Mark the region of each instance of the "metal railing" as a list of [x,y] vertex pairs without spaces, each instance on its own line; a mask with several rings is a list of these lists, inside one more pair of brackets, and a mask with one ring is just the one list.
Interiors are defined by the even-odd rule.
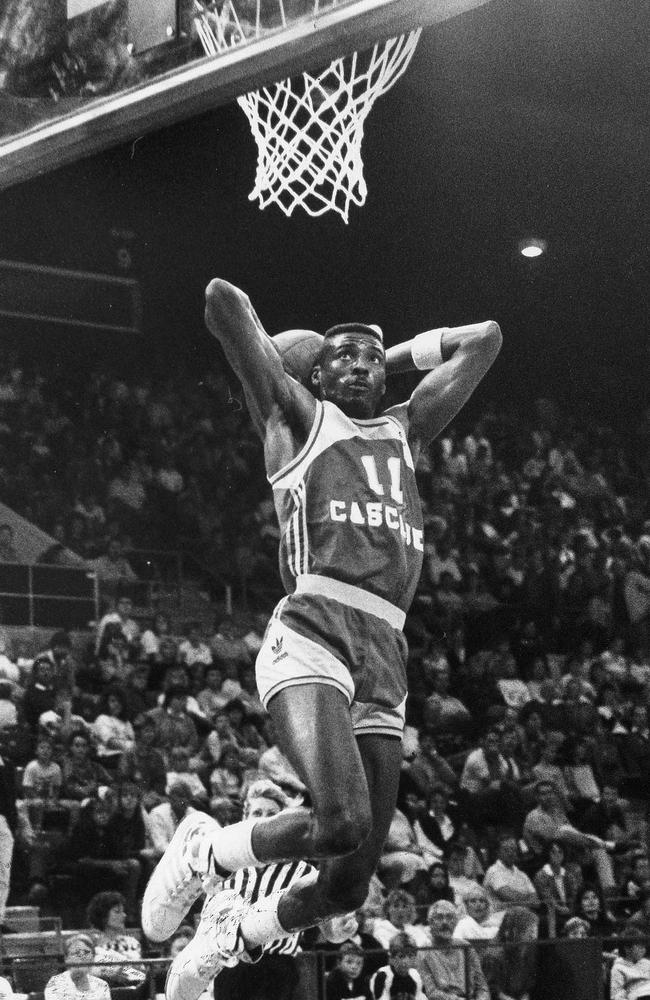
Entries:
[[[619,948],[624,949],[625,939],[602,940],[598,938],[562,939],[540,940],[528,945],[534,957],[530,973],[535,985],[531,993],[538,1000],[603,1000],[609,995],[608,982],[611,966]],[[300,980],[294,994],[294,1000],[322,1000],[325,996],[326,977],[337,963],[336,951],[316,950],[300,951],[295,957]],[[140,986],[127,987],[128,993],[141,1000],[152,1000],[163,991],[166,971],[171,961],[166,955],[119,962],[97,961],[97,966],[139,967],[146,972],[146,978]],[[470,1000],[474,995],[469,986],[478,961],[487,970],[486,956],[504,955],[512,949],[520,949],[520,945],[504,945],[496,941],[470,944],[455,943],[451,951],[463,951],[463,962],[459,963],[461,986],[463,977],[467,986],[461,994]],[[53,951],[47,947],[39,954],[35,949],[39,933],[34,931],[31,949],[18,955],[3,954],[3,974],[11,978],[16,974],[21,983],[30,982],[30,969],[38,979],[38,970],[45,972],[46,963],[52,963]],[[414,966],[421,971],[426,967],[426,955],[451,949],[419,948]],[[386,952],[365,951],[366,959],[375,958],[374,967],[388,964]],[[113,998],[126,998],[125,987],[111,987]],[[61,940],[79,931],[63,930]],[[0,946],[13,935],[0,936]],[[59,954],[60,970],[64,969],[61,949]],[[32,993],[38,990],[23,990]]]
[[99,586],[96,574],[89,569],[41,564],[0,563],[0,620],[3,625],[72,629],[86,628],[97,618],[99,607]]

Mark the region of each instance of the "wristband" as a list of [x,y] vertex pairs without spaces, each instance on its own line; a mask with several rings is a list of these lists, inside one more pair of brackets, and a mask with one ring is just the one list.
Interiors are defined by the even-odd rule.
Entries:
[[448,328],[438,328],[418,334],[411,342],[411,354],[413,362],[417,370],[431,370],[443,364],[441,338]]

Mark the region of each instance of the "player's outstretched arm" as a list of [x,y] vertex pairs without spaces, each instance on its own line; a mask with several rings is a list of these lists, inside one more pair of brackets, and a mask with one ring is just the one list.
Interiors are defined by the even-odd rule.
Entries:
[[263,327],[246,293],[224,279],[215,278],[211,281],[206,290],[205,321],[210,332],[218,339],[231,366],[242,383],[251,416],[259,433],[263,436],[268,422],[273,414],[279,413],[288,418],[302,416],[308,425],[313,416],[314,401],[310,394],[286,375],[277,349]]
[[499,326],[494,320],[482,323],[427,332],[406,343],[388,349],[386,353],[386,368],[388,373],[410,370],[429,370],[406,403],[393,408],[391,412],[400,417],[406,425],[411,445],[423,447],[436,437],[461,409],[491,366],[499,353],[503,337]]

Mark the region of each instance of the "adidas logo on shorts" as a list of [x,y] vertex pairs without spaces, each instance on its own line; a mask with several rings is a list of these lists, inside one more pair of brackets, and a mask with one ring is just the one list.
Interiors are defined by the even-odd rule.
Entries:
[[288,653],[282,652],[283,642],[283,637],[281,636],[272,644],[271,649],[273,656],[273,663],[276,663],[288,656]]

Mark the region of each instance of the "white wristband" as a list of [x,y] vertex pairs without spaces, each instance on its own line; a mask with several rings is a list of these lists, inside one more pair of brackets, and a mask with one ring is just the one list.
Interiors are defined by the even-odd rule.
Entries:
[[411,357],[417,370],[430,370],[440,366],[443,362],[441,344],[443,334],[449,329],[445,327],[423,332],[414,337],[411,344]]

